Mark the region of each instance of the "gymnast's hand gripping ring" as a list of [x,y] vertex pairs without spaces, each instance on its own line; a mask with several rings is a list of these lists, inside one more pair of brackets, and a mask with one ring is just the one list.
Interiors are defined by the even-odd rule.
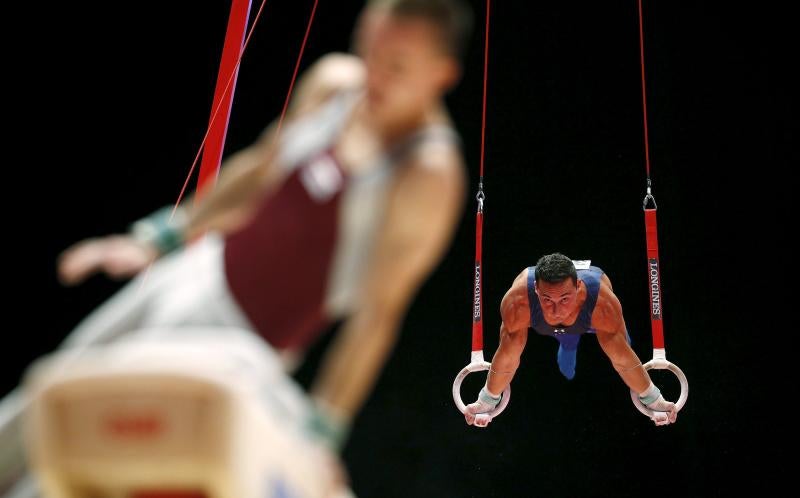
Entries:
[[[681,369],[676,365],[667,360],[663,349],[655,349],[653,359],[643,365],[646,370],[656,369],[657,370],[669,370],[677,377],[680,383],[681,389],[679,398],[675,404],[677,410],[680,411],[687,401],[689,389],[687,378]],[[640,412],[654,421],[658,419],[663,419],[667,415],[663,412],[658,412],[650,409],[639,400],[637,393],[631,390],[631,397],[635,406]]]
[[[466,413],[466,406],[462,400],[460,390],[463,380],[471,373],[483,371],[488,371],[492,364],[484,360],[482,351],[478,352],[473,352],[472,361],[459,372],[454,381],[452,390],[454,402],[461,413]],[[486,414],[493,418],[501,414],[508,404],[510,400],[510,385],[503,391],[501,400],[495,408]]]

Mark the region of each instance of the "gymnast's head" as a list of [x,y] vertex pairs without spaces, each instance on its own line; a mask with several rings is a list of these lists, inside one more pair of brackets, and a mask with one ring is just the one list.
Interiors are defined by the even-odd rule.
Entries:
[[576,269],[571,259],[558,252],[541,257],[537,262],[535,272],[535,291],[542,309],[545,321],[549,324],[555,326],[562,324],[575,310],[578,305],[578,298],[579,282]]
[[472,12],[459,0],[370,0],[360,18],[355,32],[354,45],[355,52],[363,59],[367,73],[366,84],[368,103],[373,114],[379,119],[401,119],[405,116],[418,114],[436,105],[441,97],[458,82],[461,72],[459,60],[465,50],[472,27]]

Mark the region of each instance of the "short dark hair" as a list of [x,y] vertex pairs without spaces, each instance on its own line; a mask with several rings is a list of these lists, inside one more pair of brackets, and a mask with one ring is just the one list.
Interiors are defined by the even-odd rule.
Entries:
[[430,22],[439,28],[442,36],[442,43],[447,53],[457,58],[461,58],[464,54],[472,32],[473,17],[470,8],[460,0],[371,0],[368,7],[378,7],[386,9],[392,16],[419,18]]
[[564,255],[559,253],[555,253],[543,256],[537,261],[535,272],[535,278],[537,282],[544,282],[554,284],[562,282],[568,278],[572,279],[573,284],[577,284],[577,271],[574,264],[571,259]]

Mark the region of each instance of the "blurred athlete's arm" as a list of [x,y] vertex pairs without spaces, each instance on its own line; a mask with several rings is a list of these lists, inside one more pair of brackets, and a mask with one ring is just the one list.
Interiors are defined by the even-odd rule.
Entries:
[[[188,198],[182,205],[191,207],[184,209],[168,224],[171,208],[165,208],[144,221],[162,231],[150,238],[115,235],[84,240],[70,247],[60,255],[58,263],[59,277],[64,284],[75,285],[96,272],[104,272],[115,278],[129,277],[137,273],[158,257],[185,240],[190,240],[210,230],[225,233],[232,231],[248,220],[261,197],[281,179],[280,168],[274,168],[277,146],[275,139],[276,124],[272,123],[256,142],[226,159],[222,165],[217,183],[208,187],[213,189],[195,205],[193,198]],[[287,123],[316,109],[337,91],[358,86],[363,78],[363,67],[356,57],[340,54],[332,54],[323,58],[310,68],[298,84],[287,113]]]
[[321,369],[312,390],[312,396],[319,404],[328,409],[328,415],[346,425],[367,397],[396,341],[401,321],[417,289],[445,252],[459,218],[464,195],[463,167],[458,153],[451,144],[431,143],[422,146],[410,163],[398,168],[398,178],[393,188],[387,211],[370,264],[355,313],[343,324],[338,336],[323,361]]

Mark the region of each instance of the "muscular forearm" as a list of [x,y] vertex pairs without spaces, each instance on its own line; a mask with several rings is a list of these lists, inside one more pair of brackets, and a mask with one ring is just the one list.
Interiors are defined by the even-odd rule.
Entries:
[[611,361],[613,366],[618,373],[625,384],[632,390],[638,393],[644,392],[650,386],[650,378],[646,371],[642,366],[641,362],[635,352],[631,349],[621,332],[610,337],[603,335],[597,335],[601,346]]
[[487,387],[490,392],[494,394],[500,394],[510,383],[520,363],[520,357],[525,345],[525,337],[522,335],[528,332],[519,332],[511,333],[501,328],[500,344],[492,360],[492,365],[487,378]]
[[649,376],[646,371],[637,360],[633,367],[623,368],[619,368],[615,365],[620,376],[624,383],[632,390],[637,393],[643,393],[649,386],[651,381]]
[[396,313],[384,313],[366,311],[355,314],[343,325],[335,342],[327,352],[312,390],[312,397],[321,402],[346,421],[353,417],[361,407],[377,379],[388,355],[396,341],[399,320]]

